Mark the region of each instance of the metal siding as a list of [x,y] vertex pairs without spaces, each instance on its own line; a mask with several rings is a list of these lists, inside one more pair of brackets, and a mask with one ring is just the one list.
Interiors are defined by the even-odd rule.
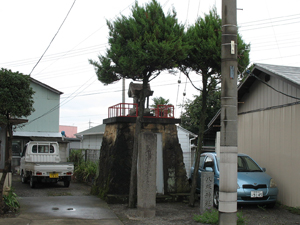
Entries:
[[299,174],[300,166],[300,153],[299,148],[300,144],[300,140],[299,136],[300,132],[300,122],[299,118],[300,112],[300,107],[299,105],[291,107],[291,116],[292,120],[291,127],[291,138],[290,136],[291,144],[291,159],[290,163],[291,173],[291,179],[293,179],[293,185],[291,194],[293,197],[291,201],[291,206],[300,206],[300,197],[299,193],[300,181],[300,172]]
[[[33,98],[34,102],[33,106],[36,110],[29,116],[26,118],[30,121],[39,117],[46,113],[50,110],[59,105],[60,99],[60,95],[53,92],[41,86],[31,82],[31,86],[35,92]],[[59,108],[44,116],[21,128],[19,128],[15,131],[43,132],[59,132]]]
[[291,84],[275,78],[276,77],[271,77],[270,81],[267,84],[273,87],[278,91],[272,89],[265,84],[261,82],[257,81],[250,87],[248,94],[245,94],[241,100],[242,104],[239,104],[239,113],[244,112],[260,109],[264,109],[270,107],[288,104],[299,100],[294,99],[280,93],[278,92],[282,92],[288,95],[295,96],[300,98],[300,91],[296,89],[296,87]]
[[267,168],[267,173],[274,178],[277,183],[279,190],[278,200],[286,205],[295,207],[300,205],[300,195],[298,195],[300,183],[300,156],[299,152],[300,140],[299,136],[300,130],[300,123],[298,118],[300,113],[300,105],[294,105],[288,107],[240,115],[239,118],[239,135],[238,139],[239,151],[248,154],[258,162],[260,166]]

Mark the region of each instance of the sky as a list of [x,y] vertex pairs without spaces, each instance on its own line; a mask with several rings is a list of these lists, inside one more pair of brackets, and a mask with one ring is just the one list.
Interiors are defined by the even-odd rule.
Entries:
[[[114,0],[108,1],[90,0],[65,0],[0,0],[0,67],[30,75],[35,79],[48,85],[62,92],[60,106],[60,125],[76,126],[79,132],[101,124],[108,115],[108,107],[122,102],[122,81],[109,85],[104,85],[98,81],[93,66],[89,64],[88,59],[97,60],[99,54],[104,55],[108,47],[108,30],[106,20],[113,21],[122,15],[131,16],[131,9],[135,1],[131,0]],[[245,42],[251,44],[250,57],[251,63],[261,63],[290,66],[300,66],[300,0],[294,0],[237,0],[237,21],[239,32]],[[179,118],[182,111],[181,105],[188,99],[192,100],[199,92],[195,90],[183,74],[172,75],[164,72],[149,84],[154,92],[153,97],[162,97],[169,100],[171,104],[175,105],[175,116]],[[210,9],[215,5],[221,17],[221,0],[158,0],[166,13],[174,8],[177,13],[178,21],[188,27],[194,24],[197,18],[209,13]],[[201,77],[194,75],[192,79],[195,85],[201,87]],[[126,103],[132,103],[133,99],[127,96],[128,87],[131,80],[126,80]],[[137,4],[143,5],[151,1],[141,0]],[[51,42],[50,46],[38,64],[37,63]],[[149,104],[153,104],[152,97]]]

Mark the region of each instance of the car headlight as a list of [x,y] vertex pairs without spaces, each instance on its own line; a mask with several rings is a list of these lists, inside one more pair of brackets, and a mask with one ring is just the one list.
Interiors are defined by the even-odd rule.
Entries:
[[271,177],[270,184],[270,188],[274,188],[278,186],[277,185],[274,179],[272,178]]

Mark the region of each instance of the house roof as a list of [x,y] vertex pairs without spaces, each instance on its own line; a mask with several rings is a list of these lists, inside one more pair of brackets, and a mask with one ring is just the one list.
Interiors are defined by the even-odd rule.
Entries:
[[84,131],[80,132],[74,135],[76,136],[91,135],[100,134],[104,134],[105,130],[105,124],[101,124],[101,125],[93,127]]
[[[254,64],[254,66],[251,72],[251,75],[248,75],[246,79],[241,83],[239,84],[238,89],[238,102],[244,95],[244,94],[248,93],[251,86],[257,79],[258,78],[254,76],[258,76],[262,73],[264,73],[270,76],[272,76],[290,83],[292,84],[300,87],[300,67],[295,67],[285,66],[266,64],[256,63],[258,64]],[[219,110],[214,117],[210,122],[208,125],[209,129],[208,130],[212,129],[212,127],[219,127],[220,123],[220,116],[221,110]]]
[[266,64],[255,64],[253,70],[256,69],[269,74],[270,75],[275,76],[286,79],[287,80],[295,84],[299,85],[300,83],[300,67],[283,66]]
[[34,83],[39,85],[55,93],[60,95],[64,93],[62,92],[61,92],[43,83],[31,77],[30,76],[30,80]]
[[188,133],[190,137],[195,137],[199,136],[195,134],[182,127],[179,125],[177,125],[177,128],[180,129],[186,133]]

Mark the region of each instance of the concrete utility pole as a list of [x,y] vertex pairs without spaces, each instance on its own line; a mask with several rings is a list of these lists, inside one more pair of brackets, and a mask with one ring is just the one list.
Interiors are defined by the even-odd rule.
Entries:
[[[125,102],[125,78],[122,78],[122,102],[124,105]],[[125,109],[123,107],[122,111],[122,116],[125,116]],[[125,105],[121,106],[124,107],[125,107]]]
[[237,33],[236,0],[222,0],[222,39],[221,60],[222,58],[221,67],[222,80],[221,93],[221,124],[220,157],[220,179],[219,202],[219,225],[229,225],[237,223],[237,154],[237,74]]

